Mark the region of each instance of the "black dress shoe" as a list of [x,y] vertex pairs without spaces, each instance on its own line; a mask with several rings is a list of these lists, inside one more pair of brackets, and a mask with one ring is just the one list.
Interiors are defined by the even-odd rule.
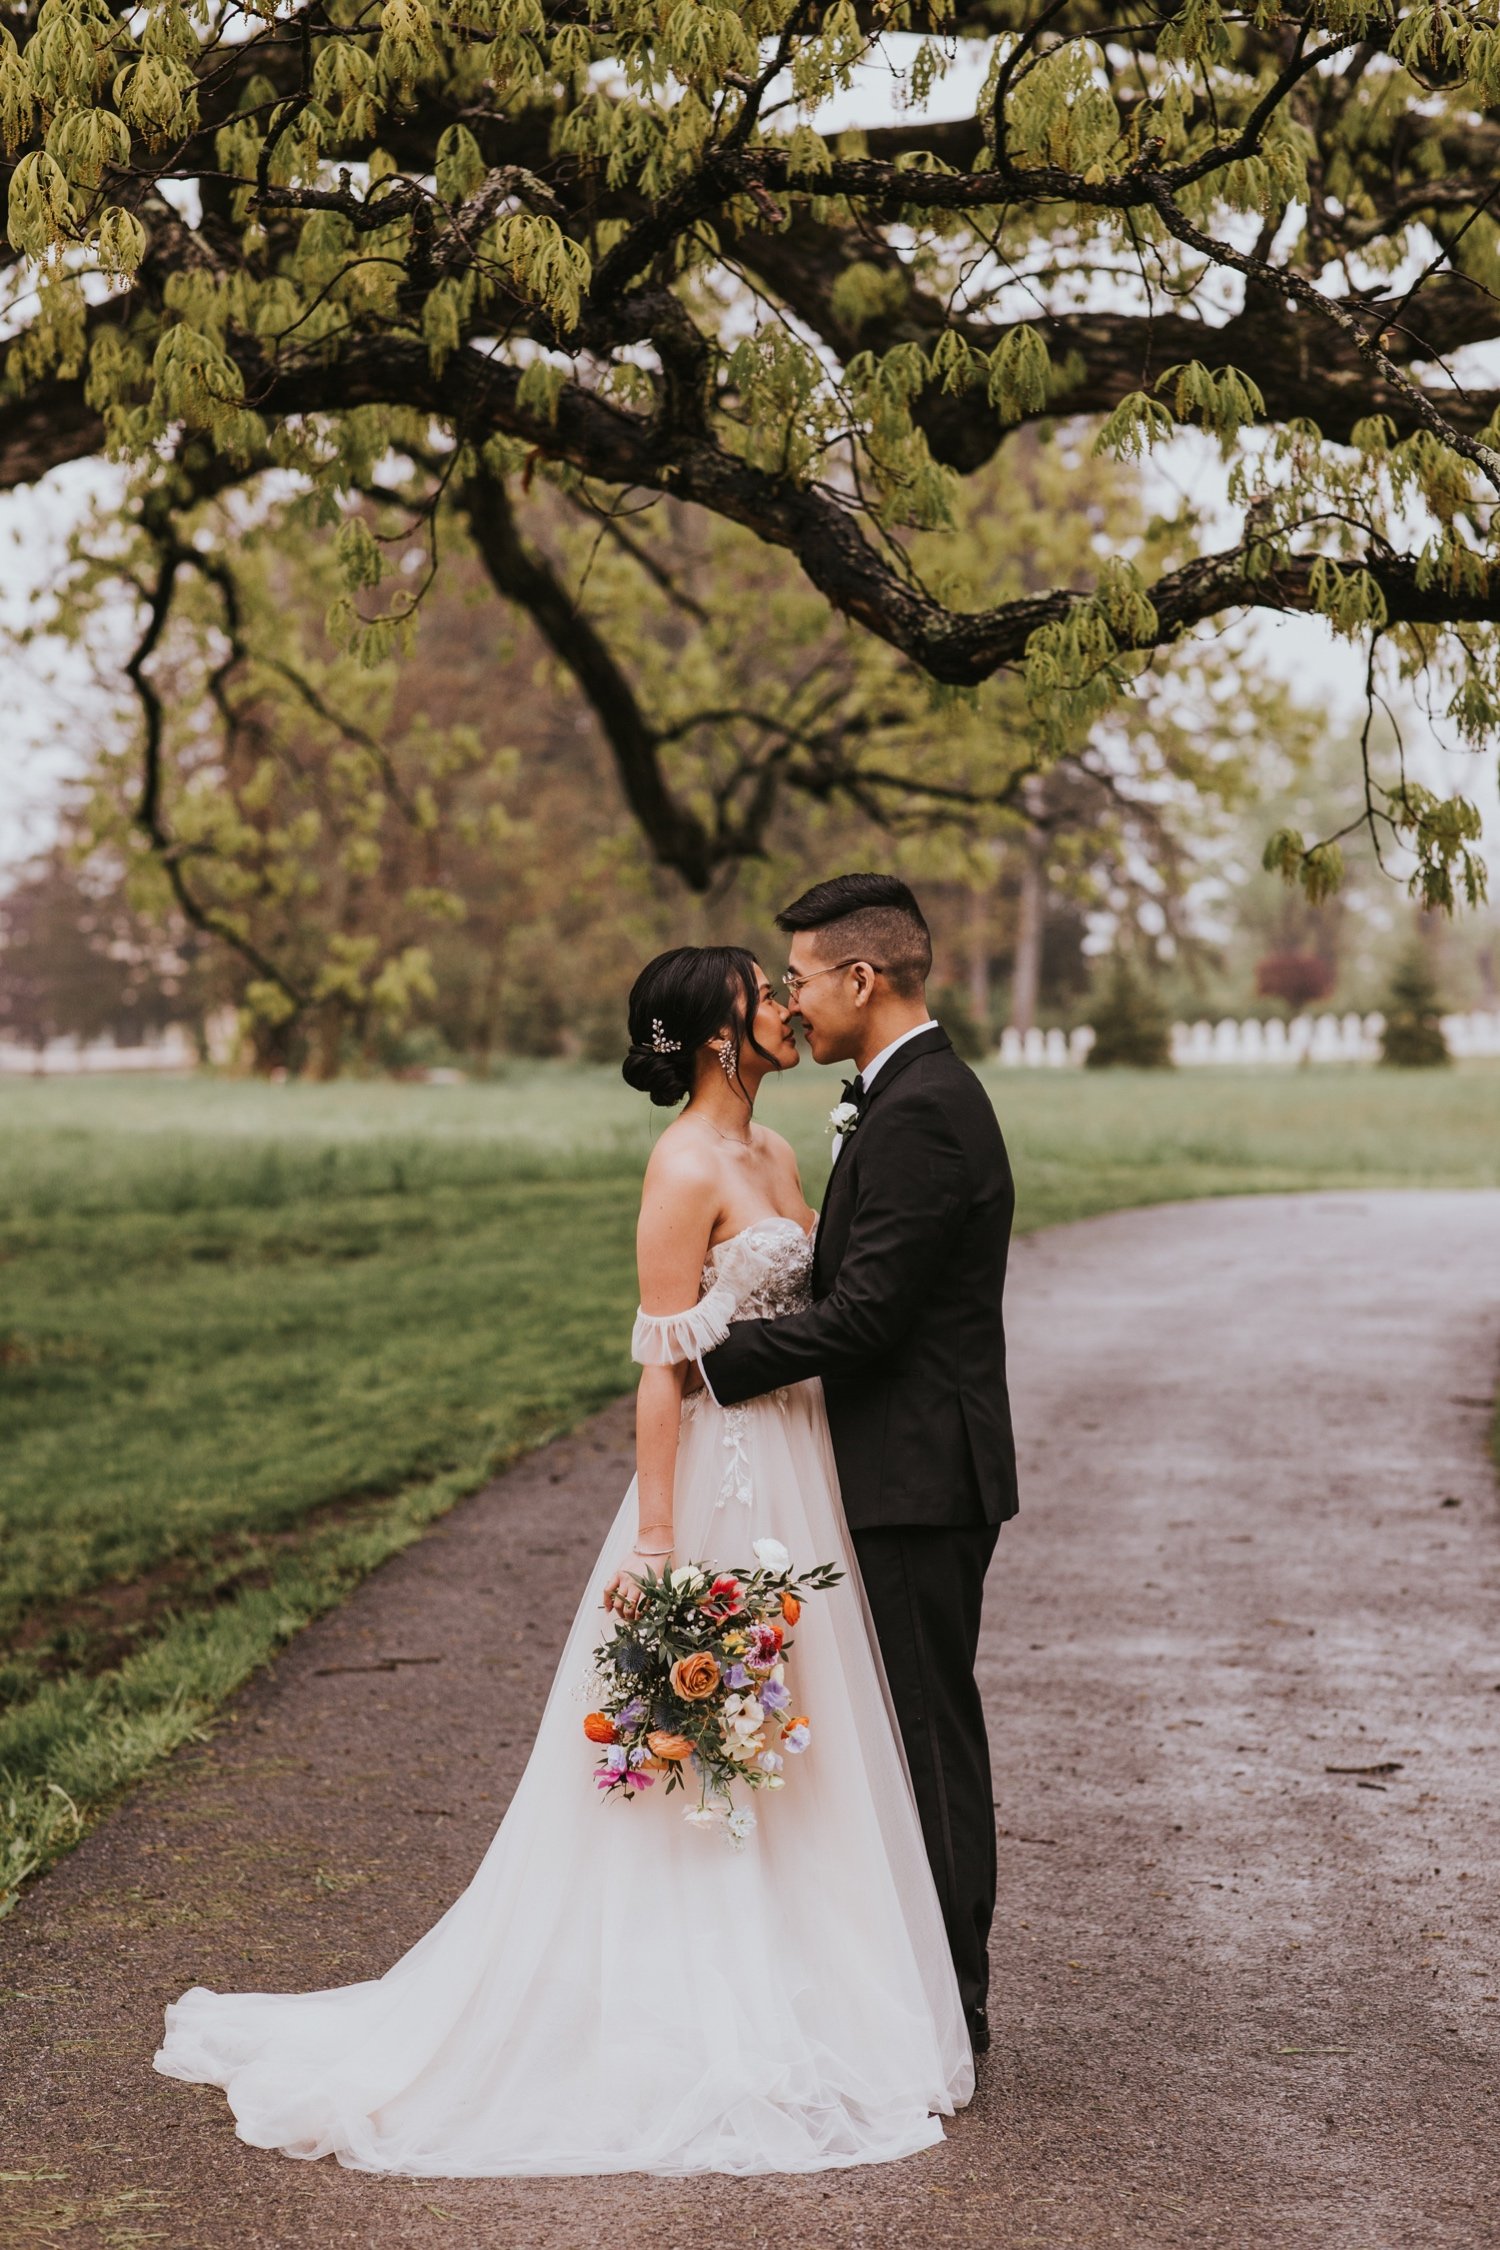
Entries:
[[976,2056],[989,2050],[991,2042],[990,2028],[986,2009],[982,2007],[969,2012],[966,2020],[972,2051]]

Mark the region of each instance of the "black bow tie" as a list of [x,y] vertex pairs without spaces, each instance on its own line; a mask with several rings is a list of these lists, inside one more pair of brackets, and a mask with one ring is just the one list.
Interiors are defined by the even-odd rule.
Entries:
[[856,1075],[853,1080],[842,1082],[842,1090],[845,1100],[862,1109],[867,1098],[867,1094],[862,1075]]

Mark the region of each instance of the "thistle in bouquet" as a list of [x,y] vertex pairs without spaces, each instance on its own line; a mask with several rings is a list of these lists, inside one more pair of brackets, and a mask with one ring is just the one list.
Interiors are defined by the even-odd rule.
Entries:
[[736,1785],[750,1791],[784,1787],[786,1759],[804,1753],[811,1739],[811,1720],[795,1709],[786,1674],[804,1599],[838,1584],[844,1573],[829,1563],[795,1575],[785,1546],[769,1538],[754,1544],[755,1566],[718,1571],[698,1562],[642,1578],[634,1616],[593,1653],[600,1705],[584,1721],[585,1735],[601,1748],[594,1782],[603,1795],[630,1798],[662,1782],[664,1795],[696,1786],[698,1802],[684,1816],[696,1826],[724,1826],[732,1843],[741,1844],[756,1824],[754,1812],[734,1800]]

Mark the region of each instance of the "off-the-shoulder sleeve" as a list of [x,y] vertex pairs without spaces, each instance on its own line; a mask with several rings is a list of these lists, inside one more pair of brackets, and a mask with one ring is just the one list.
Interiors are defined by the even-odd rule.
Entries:
[[668,1365],[690,1360],[701,1361],[703,1353],[724,1340],[728,1333],[737,1293],[723,1281],[718,1281],[694,1307],[672,1315],[652,1316],[638,1309],[632,1337],[632,1358],[641,1365]]

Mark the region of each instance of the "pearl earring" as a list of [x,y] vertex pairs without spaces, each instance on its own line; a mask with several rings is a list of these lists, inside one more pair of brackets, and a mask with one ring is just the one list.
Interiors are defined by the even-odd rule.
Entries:
[[727,1038],[716,1044],[716,1051],[722,1068],[727,1079],[732,1081],[737,1071],[737,1051],[733,1041]]

